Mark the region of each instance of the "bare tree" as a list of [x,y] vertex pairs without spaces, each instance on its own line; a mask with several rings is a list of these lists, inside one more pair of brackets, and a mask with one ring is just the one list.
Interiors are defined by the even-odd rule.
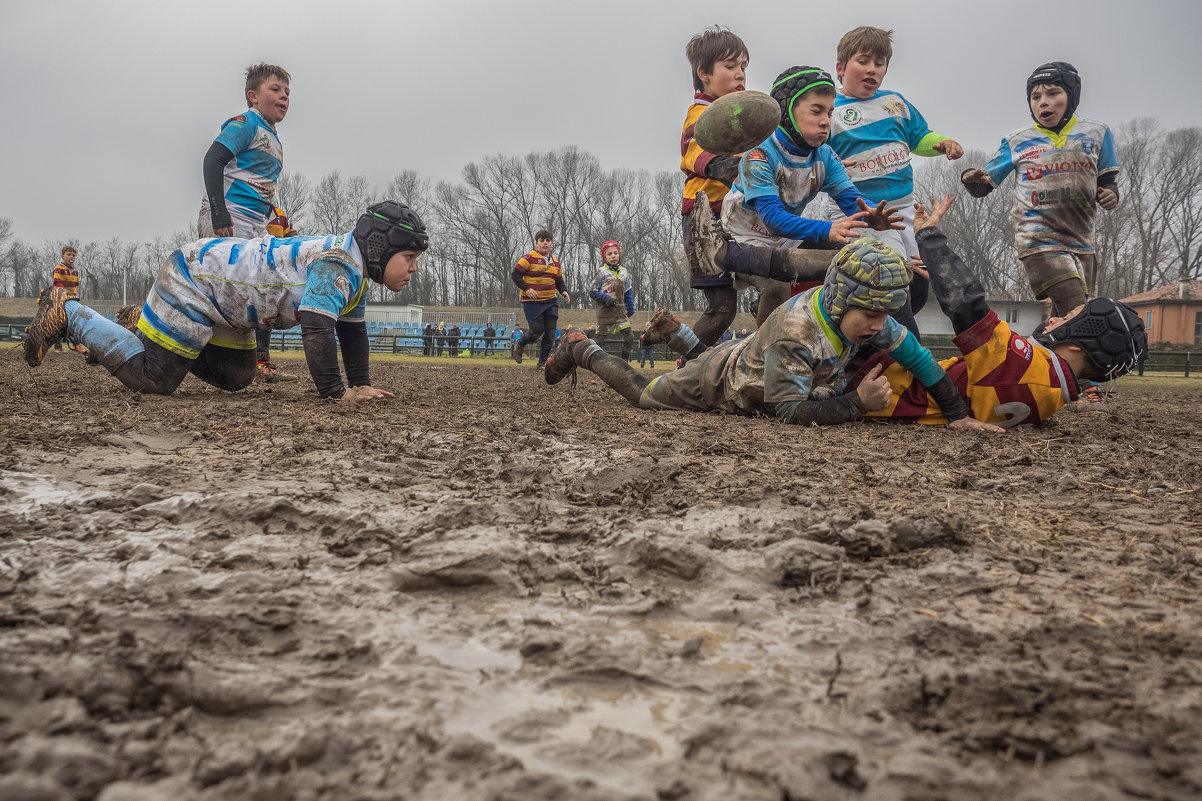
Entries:
[[311,232],[310,207],[312,202],[313,190],[311,183],[304,176],[293,173],[283,173],[276,182],[274,203],[277,207],[283,209],[294,229],[300,232]]
[[370,203],[372,198],[371,191],[366,178],[362,176],[354,176],[345,180],[337,170],[321,178],[312,195],[313,224],[318,234],[343,233],[352,229],[359,216]]
[[964,192],[959,176],[967,166],[983,167],[992,155],[978,150],[968,150],[959,162],[950,162],[945,159],[925,160],[916,171],[915,186],[916,201],[928,204],[930,200],[948,194],[957,198],[955,209],[944,220],[941,226],[955,249],[979,277],[987,290],[1000,290],[1023,296],[1030,295],[1029,283],[1016,252],[1011,211],[1013,203],[1015,177],[1011,175],[996,189],[985,198],[975,199]]
[[1202,129],[1193,127],[1173,131],[1164,139],[1160,171],[1165,180],[1160,204],[1165,213],[1165,222],[1170,236],[1169,245],[1177,263],[1177,275],[1163,277],[1168,280],[1185,279],[1202,274],[1202,157]]

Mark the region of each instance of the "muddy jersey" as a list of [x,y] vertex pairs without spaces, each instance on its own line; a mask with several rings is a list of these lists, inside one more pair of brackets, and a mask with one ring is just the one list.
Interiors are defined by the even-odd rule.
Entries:
[[[939,362],[971,409],[973,418],[1007,428],[1023,424],[1037,424],[1050,417],[1065,404],[1076,400],[1078,395],[1076,380],[1066,362],[1053,352],[1036,342],[1016,335],[991,310],[980,322],[957,336],[954,341],[964,355]],[[894,363],[883,371],[894,393],[889,405],[884,409],[866,412],[866,416],[888,418],[894,421],[946,425],[947,421],[934,400],[904,367]],[[874,356],[861,369],[861,376],[877,363],[889,363],[888,357]]]
[[985,168],[991,182],[997,188],[1011,171],[1016,174],[1015,199],[1012,215],[1019,257],[1045,251],[1065,251],[1080,254],[1094,253],[1094,221],[1097,210],[1096,197],[1098,176],[1118,172],[1115,144],[1109,128],[1101,122],[1073,117],[1058,134],[1033,123],[1004,137],[998,151]]
[[[613,266],[603,264],[596,274],[589,294],[596,304],[598,326],[607,325],[619,325],[626,322],[628,318],[634,314],[635,307],[632,283],[630,275],[620,264]],[[618,305],[614,306],[604,302],[607,296],[618,300]]]
[[946,138],[933,133],[920,113],[900,93],[879,89],[870,99],[859,99],[837,93],[831,123],[829,145],[841,159],[856,158],[856,163],[846,168],[848,174],[864,196],[875,202],[907,200],[913,194],[913,170],[911,164],[911,153]]
[[208,342],[226,347],[254,349],[256,330],[283,329],[298,325],[300,311],[309,311],[338,320],[363,321],[366,309],[364,261],[351,233],[321,237],[263,238],[244,240],[231,238],[203,239],[175,251],[162,265],[142,311],[138,327],[149,339],[186,358],[195,358]]
[[831,148],[825,144],[805,153],[789,149],[783,142],[784,134],[778,128],[774,135],[742,156],[738,176],[723,203],[722,220],[724,228],[737,241],[745,241],[749,238],[778,237],[762,220],[752,204],[756,199],[772,195],[779,196],[786,211],[801,218],[806,207],[821,191],[833,197],[855,187],[839,159]]
[[[228,149],[235,157],[224,167],[224,197],[229,215],[243,217],[250,221],[266,221],[271,215],[276,182],[282,170],[283,149],[275,129],[263,119],[257,110],[251,108],[225,121],[215,141]],[[202,198],[202,209],[208,211],[208,196]]]
[[[844,339],[821,306],[822,286],[792,298],[774,311],[754,334],[721,347],[715,367],[720,371],[720,395],[712,407],[723,411],[772,414],[776,404],[791,401],[824,399],[840,392],[846,383],[845,366],[860,346]],[[883,329],[869,343],[933,382],[942,377],[930,355],[907,330],[891,317],[886,317]]]
[[704,150],[695,140],[694,131],[697,121],[701,115],[715,99],[698,91],[687,112],[681,135],[681,155],[680,168],[685,177],[685,186],[683,195],[682,214],[687,215],[692,212],[697,191],[705,191],[715,214],[720,214],[722,200],[729,190],[727,186],[719,181],[705,176],[706,168],[716,155]]

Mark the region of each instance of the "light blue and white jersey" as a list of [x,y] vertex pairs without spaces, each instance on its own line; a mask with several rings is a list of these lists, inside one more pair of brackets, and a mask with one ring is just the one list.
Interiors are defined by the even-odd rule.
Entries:
[[911,164],[911,153],[931,131],[922,115],[900,93],[879,89],[871,98],[861,100],[837,93],[832,118],[829,145],[841,159],[855,158],[857,162],[847,168],[850,178],[871,203],[902,201],[911,198],[913,191],[913,170]]
[[1034,123],[1005,136],[997,153],[984,169],[996,189],[1012,171],[1016,173],[1015,198],[1012,215],[1019,257],[1047,251],[1063,251],[1078,254],[1094,253],[1094,222],[1097,212],[1096,193],[1098,176],[1119,171],[1113,137],[1106,124],[1092,120],[1072,117],[1058,135]]
[[[833,197],[854,186],[842,164],[831,148],[825,144],[804,154],[790,151],[781,140],[783,134],[778,130],[772,136],[742,156],[738,177],[723,202],[722,220],[724,228],[736,241],[769,244],[792,242],[769,230],[751,203],[758,198],[776,194],[790,214],[801,217],[807,205],[821,192]],[[826,219],[826,211],[824,207],[815,218]]]
[[[232,216],[240,216],[252,221],[267,220],[271,214],[276,182],[282,170],[283,154],[282,145],[274,128],[266,122],[257,110],[250,108],[243,113],[229,119],[223,124],[215,141],[230,150],[234,157],[224,168],[224,195],[227,208]],[[206,196],[202,201],[202,207],[207,211],[208,201]]]
[[363,258],[351,233],[340,235],[249,239],[222,238],[198,240],[172,253],[162,265],[143,309],[139,330],[166,349],[194,359],[207,343],[250,350],[255,344],[254,330],[285,329],[298,325],[300,311],[309,311],[338,320],[363,321],[366,309],[366,279]]

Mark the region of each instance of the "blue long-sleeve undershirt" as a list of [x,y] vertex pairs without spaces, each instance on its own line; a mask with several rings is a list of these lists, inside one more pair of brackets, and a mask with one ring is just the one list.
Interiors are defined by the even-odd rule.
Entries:
[[[778,236],[801,241],[824,242],[828,240],[831,227],[831,222],[797,216],[788,211],[779,197],[774,195],[767,195],[750,200],[753,208],[771,232]],[[850,216],[858,211],[857,200],[863,196],[856,188],[849,188],[832,198],[844,214]]]

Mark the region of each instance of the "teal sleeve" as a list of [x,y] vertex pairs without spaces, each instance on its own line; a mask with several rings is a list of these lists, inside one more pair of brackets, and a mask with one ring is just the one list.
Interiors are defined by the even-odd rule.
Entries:
[[907,332],[902,340],[889,355],[906,369],[925,387],[931,387],[945,376],[945,372],[934,358],[932,353],[918,341],[916,337]]

